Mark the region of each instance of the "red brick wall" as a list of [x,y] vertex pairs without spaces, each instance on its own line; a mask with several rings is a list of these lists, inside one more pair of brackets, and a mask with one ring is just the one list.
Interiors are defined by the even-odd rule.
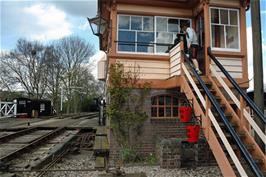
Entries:
[[[136,148],[138,152],[142,154],[155,153],[156,141],[160,141],[160,139],[167,138],[179,138],[185,141],[187,137],[186,134],[186,128],[185,130],[186,125],[191,125],[194,123],[183,123],[178,120],[180,119],[154,119],[150,118],[143,124],[143,132],[140,138],[141,140],[140,146]],[[185,96],[176,90],[152,90],[150,94],[145,101],[145,107],[149,116],[151,115],[150,111],[151,107],[151,97],[156,95],[165,94],[176,94],[180,99]],[[203,161],[208,160],[208,161],[213,160],[212,153],[209,148],[207,143],[204,139],[203,135],[201,134],[202,141],[199,146],[200,152],[199,151],[200,158],[199,156],[199,161]],[[111,131],[110,136],[110,159],[114,160],[118,159],[120,153],[120,149],[118,144],[115,139],[113,134]],[[135,94],[138,92],[137,89]]]

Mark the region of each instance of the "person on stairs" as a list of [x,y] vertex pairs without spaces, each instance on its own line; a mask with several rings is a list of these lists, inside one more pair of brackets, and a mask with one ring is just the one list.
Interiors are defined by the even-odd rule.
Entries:
[[188,46],[189,56],[191,58],[197,72],[200,76],[202,73],[199,68],[199,64],[197,58],[197,53],[199,45],[198,41],[197,36],[193,28],[189,27],[190,25],[189,21],[188,23],[184,24],[182,28],[182,31],[186,34],[187,48]]

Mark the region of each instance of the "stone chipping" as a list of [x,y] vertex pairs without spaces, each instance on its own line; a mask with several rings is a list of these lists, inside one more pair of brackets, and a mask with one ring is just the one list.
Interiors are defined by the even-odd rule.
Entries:
[[[134,165],[121,167],[121,170],[127,173],[139,173],[143,172],[149,177],[222,177],[222,174],[217,166],[210,166],[190,168],[163,169],[159,166],[139,165],[141,164]],[[90,169],[94,168],[95,159],[91,151],[85,151],[80,154],[74,155],[69,155],[65,158],[59,163],[54,166],[53,169],[78,169],[83,170]],[[59,171],[55,172],[50,172],[45,175],[47,177],[98,177],[99,174],[106,174],[106,171]]]

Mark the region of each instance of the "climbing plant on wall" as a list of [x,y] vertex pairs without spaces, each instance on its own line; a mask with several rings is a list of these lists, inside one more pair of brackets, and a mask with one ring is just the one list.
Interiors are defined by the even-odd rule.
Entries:
[[117,141],[122,148],[127,148],[134,149],[137,141],[138,141],[141,133],[142,126],[145,121],[148,117],[145,111],[145,98],[149,92],[150,88],[149,83],[139,84],[139,67],[135,66],[132,70],[128,71],[124,71],[124,67],[122,63],[111,64],[109,71],[109,85],[108,89],[109,93],[109,103],[107,109],[107,113],[110,119],[110,124],[113,132]]

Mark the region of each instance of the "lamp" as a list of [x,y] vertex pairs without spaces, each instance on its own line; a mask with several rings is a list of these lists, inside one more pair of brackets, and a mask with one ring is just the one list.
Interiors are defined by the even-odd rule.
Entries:
[[103,34],[107,28],[107,21],[103,18],[102,17],[97,15],[96,17],[89,19],[91,18],[87,18],[90,25],[92,31],[94,35],[99,36],[103,35]]

